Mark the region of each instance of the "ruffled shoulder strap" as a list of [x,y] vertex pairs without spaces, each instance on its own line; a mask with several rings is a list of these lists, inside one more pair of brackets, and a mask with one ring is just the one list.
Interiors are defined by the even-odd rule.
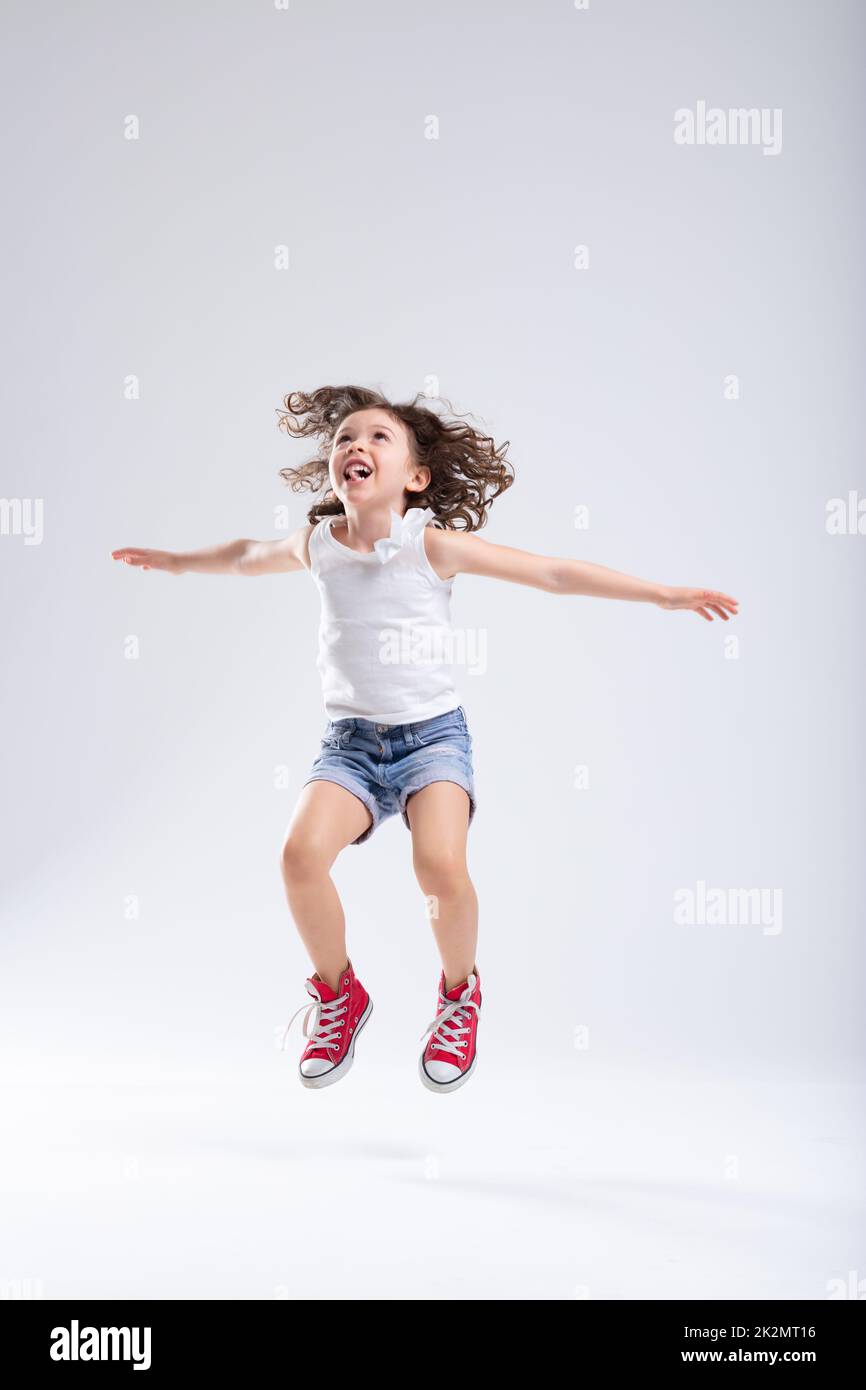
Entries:
[[412,544],[429,522],[435,518],[435,513],[431,507],[421,508],[414,507],[408,509],[402,518],[396,511],[391,510],[391,531],[389,536],[374,542],[374,550],[381,563],[385,564],[405,547]]

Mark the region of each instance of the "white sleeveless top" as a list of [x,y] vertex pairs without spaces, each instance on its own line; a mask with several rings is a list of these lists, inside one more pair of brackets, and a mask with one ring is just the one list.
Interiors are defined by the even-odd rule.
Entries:
[[329,720],[354,717],[390,724],[414,723],[451,710],[460,705],[454,682],[454,641],[450,618],[451,579],[444,581],[434,571],[425,552],[424,528],[435,515],[431,508],[409,508],[403,518],[391,511],[391,536],[375,541],[373,553],[354,552],[332,535],[332,523],[345,521],[343,516],[328,516],[317,522],[309,538],[310,571],[321,596],[318,663],[325,707]]

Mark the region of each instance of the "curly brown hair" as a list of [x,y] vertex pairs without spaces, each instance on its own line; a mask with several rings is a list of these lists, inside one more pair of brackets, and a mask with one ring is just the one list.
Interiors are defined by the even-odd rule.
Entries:
[[[378,391],[351,385],[321,387],[311,393],[295,391],[285,395],[278,425],[293,437],[316,436],[321,442],[318,454],[297,467],[284,467],[278,473],[293,491],[328,489],[323,498],[313,503],[306,516],[311,524],[325,516],[346,514],[342,503],[330,487],[329,457],[341,423],[351,412],[378,407],[403,424],[407,431],[413,462],[429,467],[432,478],[426,490],[406,494],[407,505],[432,507],[438,521],[447,529],[475,531],[486,525],[488,507],[514,482],[514,470],[505,456],[510,440],[497,448],[492,438],[462,423],[459,417],[448,421],[419,401],[432,399],[418,392],[410,403],[393,403]],[[449,402],[444,402],[450,415],[455,416]]]

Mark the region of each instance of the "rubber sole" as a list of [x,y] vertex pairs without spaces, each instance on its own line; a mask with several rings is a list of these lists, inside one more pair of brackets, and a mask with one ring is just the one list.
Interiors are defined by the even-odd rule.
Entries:
[[368,1003],[354,1033],[350,1046],[341,1062],[329,1071],[318,1076],[305,1076],[300,1070],[300,1066],[298,1072],[301,1084],[307,1088],[319,1089],[332,1084],[344,1078],[350,1070],[354,1059],[355,1046],[359,1035],[369,1018],[373,1010],[372,999],[368,997]]

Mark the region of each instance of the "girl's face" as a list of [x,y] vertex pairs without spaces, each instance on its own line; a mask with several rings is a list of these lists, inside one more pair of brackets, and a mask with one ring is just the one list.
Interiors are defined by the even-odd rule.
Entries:
[[411,459],[407,434],[404,426],[379,408],[371,408],[352,413],[342,421],[335,438],[329,462],[331,486],[344,505],[359,507],[373,501],[379,505],[386,503],[403,515],[404,491],[414,482],[420,491],[429,482],[429,469],[415,469]]

